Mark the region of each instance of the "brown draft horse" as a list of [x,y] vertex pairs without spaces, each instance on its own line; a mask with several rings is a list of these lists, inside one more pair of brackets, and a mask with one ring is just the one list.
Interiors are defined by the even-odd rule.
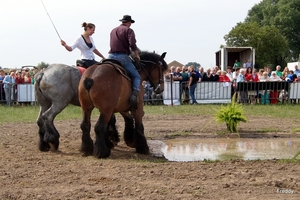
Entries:
[[[136,148],[136,153],[146,154],[150,153],[146,138],[144,134],[144,128],[142,120],[143,114],[143,98],[144,94],[142,84],[140,84],[140,92],[138,98],[138,105],[137,109],[131,108],[129,102],[129,98],[131,94],[132,90],[131,82],[118,72],[112,64],[108,63],[104,63],[100,65],[94,65],[88,68],[83,75],[78,86],[79,100],[82,108],[83,120],[81,124],[82,134],[82,142],[81,151],[86,155],[93,155],[99,158],[106,158],[110,156],[111,150],[114,146],[110,140],[107,131],[107,126],[113,113],[119,112],[123,117],[125,122],[124,139],[128,147]],[[150,82],[156,93],[161,93],[164,89],[163,73],[167,70],[168,66],[164,60],[166,53],[163,53],[161,56],[157,54],[148,52],[141,52],[140,55],[142,65],[139,73],[141,77],[141,81],[146,80]],[[98,108],[100,115],[94,129],[96,135],[96,139],[94,145],[90,136],[91,122],[91,113],[94,107]]]

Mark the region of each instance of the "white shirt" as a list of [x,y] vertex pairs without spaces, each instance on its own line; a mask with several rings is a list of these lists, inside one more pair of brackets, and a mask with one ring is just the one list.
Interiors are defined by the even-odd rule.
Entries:
[[231,82],[234,80],[233,77],[233,73],[231,72],[226,74],[227,76],[227,78],[228,76]]
[[84,40],[82,36],[80,36],[74,43],[71,47],[73,51],[76,47],[77,48],[81,51],[81,59],[85,59],[90,60],[96,59],[95,58],[94,52],[93,52],[96,47],[93,40],[91,36],[89,36],[91,42],[93,46],[91,47],[93,48],[88,47]]

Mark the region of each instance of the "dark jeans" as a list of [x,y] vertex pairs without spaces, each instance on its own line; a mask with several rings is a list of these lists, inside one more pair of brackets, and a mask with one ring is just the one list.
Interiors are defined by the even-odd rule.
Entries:
[[84,66],[82,67],[87,68],[95,64],[100,63],[94,60],[90,60],[82,59],[83,63]]
[[[180,85],[180,98],[185,98],[182,100],[188,100],[189,98],[189,91],[187,87],[187,82],[182,82]],[[183,96],[185,97],[182,97]]]
[[192,103],[197,103],[195,97],[194,92],[195,94],[195,90],[197,86],[197,84],[192,84],[194,85],[191,85],[189,89],[190,95],[190,96],[192,99]]

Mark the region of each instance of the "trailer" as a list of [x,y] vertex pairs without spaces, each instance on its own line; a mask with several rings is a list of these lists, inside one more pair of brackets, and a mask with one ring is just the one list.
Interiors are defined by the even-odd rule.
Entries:
[[243,65],[243,63],[249,59],[252,63],[252,67],[256,66],[255,65],[255,49],[251,47],[222,47],[220,50],[215,53],[216,55],[216,65],[220,67],[222,71],[227,69],[227,66],[229,66],[233,67],[234,64],[237,59],[241,64],[241,68]]

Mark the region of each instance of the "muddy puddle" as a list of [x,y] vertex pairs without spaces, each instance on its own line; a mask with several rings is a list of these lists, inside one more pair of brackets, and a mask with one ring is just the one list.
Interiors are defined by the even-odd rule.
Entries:
[[177,139],[161,141],[155,140],[149,140],[148,142],[151,154],[160,157],[164,157],[170,161],[184,162],[191,161],[216,160],[223,160],[236,159],[251,160],[280,159],[284,159],[293,158],[298,151],[300,151],[300,139],[295,138],[291,139],[283,138],[285,139],[251,139],[247,138],[231,139],[189,139],[181,140]]

